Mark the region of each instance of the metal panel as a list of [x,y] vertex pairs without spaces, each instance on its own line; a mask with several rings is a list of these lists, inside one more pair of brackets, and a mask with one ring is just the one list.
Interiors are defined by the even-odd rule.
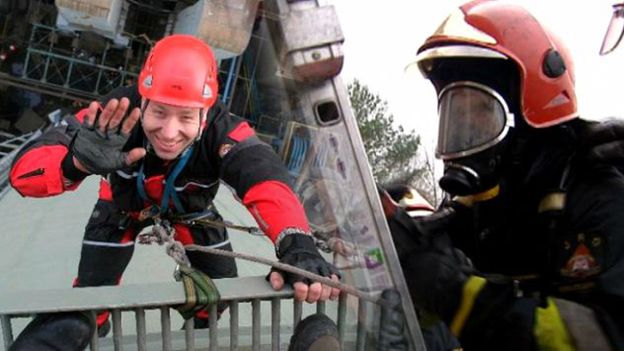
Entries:
[[344,59],[342,48],[344,37],[333,6],[316,6],[313,1],[308,1],[303,7],[296,3],[288,5],[282,0],[276,0],[265,3],[269,11],[276,12],[270,17],[279,19],[270,26],[279,52],[279,58],[282,62],[282,66],[294,79],[309,82],[317,82],[332,78],[340,72]]
[[356,161],[360,169],[361,174],[368,174],[368,177],[363,177],[364,184],[366,193],[371,197],[370,203],[375,206],[373,213],[375,223],[378,227],[378,231],[386,235],[380,235],[379,239],[383,248],[387,262],[389,271],[395,287],[402,298],[402,310],[405,315],[407,326],[410,336],[411,347],[421,351],[425,349],[424,342],[416,313],[414,309],[406,282],[399,262],[398,257],[381,204],[371,170],[368,166],[366,155],[356,121],[350,108],[349,98],[345,86],[340,77],[335,77],[331,82],[341,109],[346,114],[344,117],[344,123],[349,133],[349,137],[354,139],[352,144],[355,150]]
[[344,41],[344,37],[338,21],[337,15],[333,6],[317,7],[313,10],[299,10],[291,11],[288,15],[282,22],[285,44],[289,51],[295,51],[323,45],[331,44]]
[[218,57],[222,59],[227,58],[241,54],[248,45],[258,6],[259,0],[200,0],[196,4],[181,11],[178,15],[174,29],[174,33],[181,33],[194,34],[208,43],[214,48]]
[[79,28],[85,30],[92,30],[103,34],[112,38],[116,33],[121,11],[122,10],[123,0],[56,0],[56,5],[60,15],[64,19],[56,21],[63,27],[63,22],[67,22],[66,28]]

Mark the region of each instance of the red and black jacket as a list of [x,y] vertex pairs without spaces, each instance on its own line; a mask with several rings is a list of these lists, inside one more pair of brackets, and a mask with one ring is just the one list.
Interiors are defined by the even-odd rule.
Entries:
[[[174,182],[176,192],[185,213],[201,212],[211,205],[221,180],[233,188],[239,198],[252,214],[261,228],[274,241],[285,228],[297,228],[309,233],[309,227],[303,208],[291,188],[289,174],[281,161],[270,146],[260,141],[248,123],[241,119],[231,116],[224,105],[218,102],[208,112],[208,122],[200,140],[196,142],[188,161]],[[74,168],[68,147],[79,128],[86,111],[84,110],[66,119],[64,125],[52,128],[35,141],[23,148],[14,161],[10,175],[10,183],[22,196],[37,197],[53,196],[77,188],[86,175]],[[100,187],[100,199],[113,201],[119,209],[126,212],[135,213],[154,203],[159,204],[164,190],[164,181],[177,162],[166,164],[153,153],[149,151],[145,158],[136,164],[108,175],[106,179],[102,179]],[[140,106],[141,99],[136,87],[124,87],[115,90],[103,99],[103,105],[110,99],[125,97],[130,99],[132,108]],[[138,123],[124,147],[126,151],[146,145],[146,139],[141,127]],[[137,187],[137,176],[142,162],[145,175],[145,191],[149,200],[145,201],[139,195]]]

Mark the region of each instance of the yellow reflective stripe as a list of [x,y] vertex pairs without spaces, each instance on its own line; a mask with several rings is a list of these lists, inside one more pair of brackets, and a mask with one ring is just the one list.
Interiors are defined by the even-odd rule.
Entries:
[[548,304],[546,308],[536,307],[534,329],[533,331],[540,350],[545,351],[571,351],[575,350],[573,343],[561,317],[558,308],[551,298],[548,298]]
[[450,328],[454,335],[459,336],[472,309],[476,298],[478,294],[486,284],[486,281],[483,277],[471,276],[466,282],[463,287],[462,299],[459,307],[452,321]]
[[542,213],[548,211],[563,210],[565,206],[566,198],[566,193],[562,192],[555,192],[547,195],[541,200],[538,206],[538,213]]
[[500,192],[500,185],[497,185],[489,189],[477,194],[464,196],[457,196],[453,198],[453,201],[457,202],[467,207],[473,207],[474,203],[487,201],[492,199],[498,196]]

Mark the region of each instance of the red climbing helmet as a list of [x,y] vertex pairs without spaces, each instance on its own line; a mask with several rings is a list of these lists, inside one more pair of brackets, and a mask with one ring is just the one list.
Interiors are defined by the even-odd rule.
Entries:
[[164,38],[157,42],[149,54],[143,66],[139,76],[139,92],[145,99],[176,106],[208,109],[215,103],[218,93],[217,70],[215,58],[211,48],[206,43],[191,35],[175,34]]

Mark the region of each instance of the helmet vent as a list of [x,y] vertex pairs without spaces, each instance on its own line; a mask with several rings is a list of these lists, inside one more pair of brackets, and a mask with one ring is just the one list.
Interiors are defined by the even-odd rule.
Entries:
[[212,96],[212,89],[207,84],[203,86],[205,87],[204,88],[202,93],[202,97],[205,98],[211,98]]
[[546,55],[543,62],[543,73],[547,76],[551,78],[557,78],[564,74],[566,70],[565,63],[559,52],[551,48]]
[[151,75],[150,75],[146,77],[143,82],[144,87],[149,88],[153,87],[152,86],[152,79],[153,79]]

